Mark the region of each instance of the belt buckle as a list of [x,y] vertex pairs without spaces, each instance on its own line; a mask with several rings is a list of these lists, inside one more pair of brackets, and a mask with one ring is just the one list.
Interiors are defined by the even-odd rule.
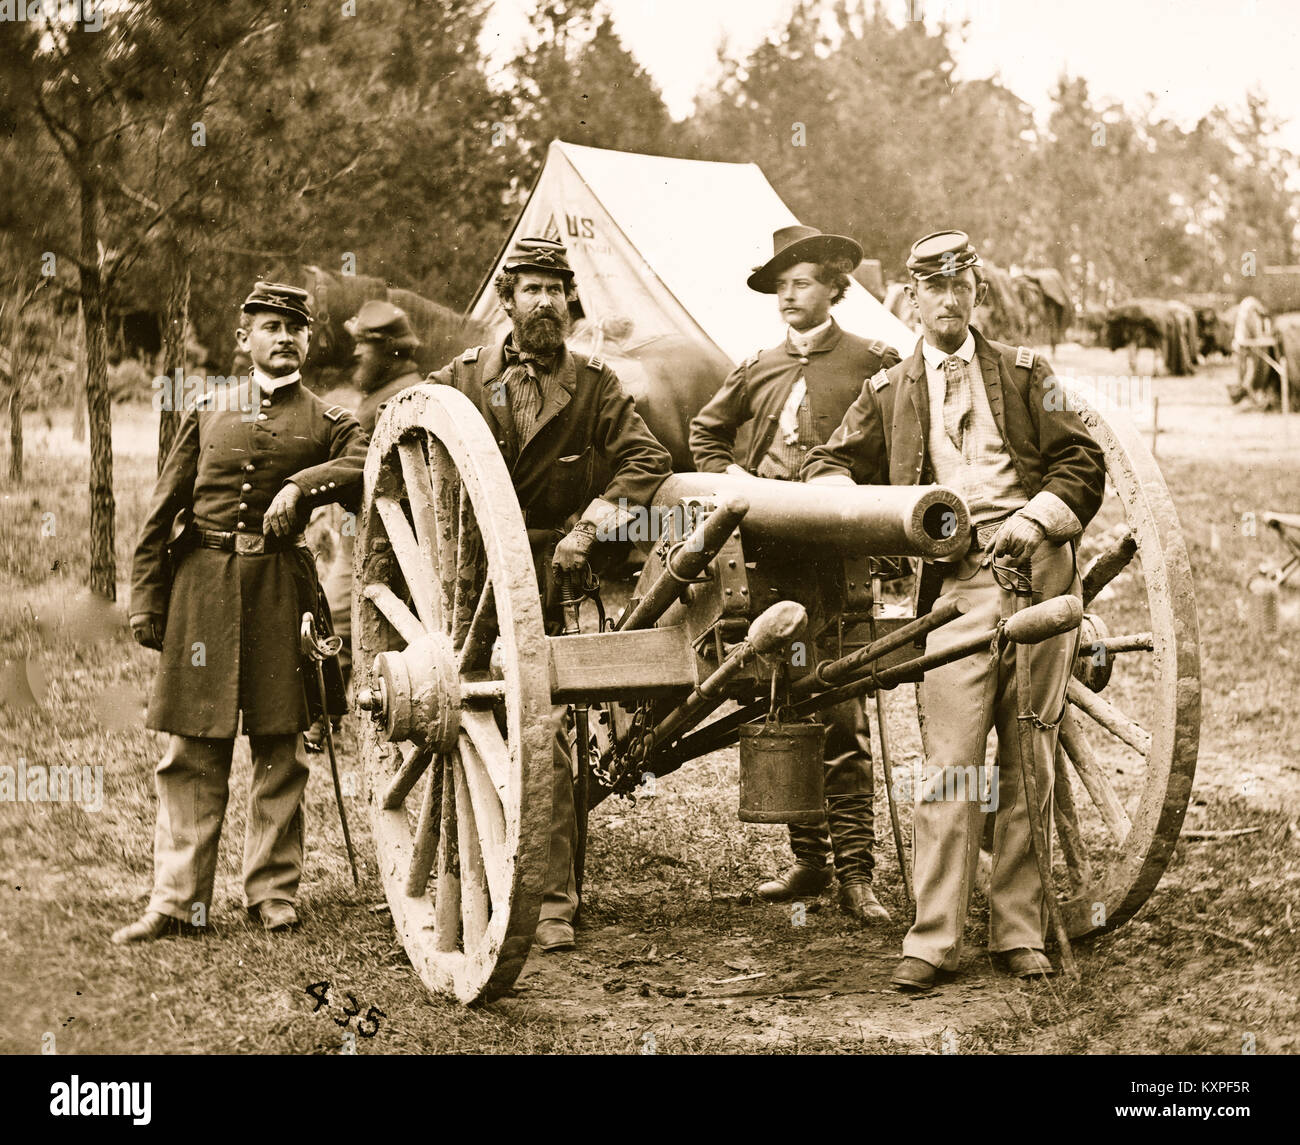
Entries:
[[248,555],[261,555],[264,551],[264,539],[261,535],[241,533],[235,533],[235,554]]

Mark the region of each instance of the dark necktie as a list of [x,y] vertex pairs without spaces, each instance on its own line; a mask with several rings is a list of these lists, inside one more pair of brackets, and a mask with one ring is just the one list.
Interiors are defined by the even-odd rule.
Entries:
[[973,400],[966,378],[963,361],[955,355],[949,355],[942,363],[946,386],[943,407],[943,416],[946,433],[955,448],[960,452],[964,435],[973,418]]

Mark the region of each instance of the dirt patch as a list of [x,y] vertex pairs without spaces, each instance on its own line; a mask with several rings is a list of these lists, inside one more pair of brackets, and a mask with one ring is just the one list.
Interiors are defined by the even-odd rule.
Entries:
[[711,924],[649,931],[605,924],[581,931],[578,951],[546,955],[534,950],[511,996],[497,1004],[504,1013],[521,1016],[540,1007],[564,1023],[574,1038],[623,1039],[641,1051],[667,1037],[730,1044],[736,1048],[797,1050],[802,1043],[819,1040],[841,1045],[891,1043],[900,1050],[934,1048],[967,1030],[1007,1015],[1007,996],[1023,995],[1027,987],[995,972],[983,950],[968,951],[959,977],[926,995],[903,995],[890,986],[889,977],[899,958],[899,936],[891,931],[857,931],[837,921],[829,904],[809,913],[803,928],[790,925],[790,908],[756,904],[714,911]]

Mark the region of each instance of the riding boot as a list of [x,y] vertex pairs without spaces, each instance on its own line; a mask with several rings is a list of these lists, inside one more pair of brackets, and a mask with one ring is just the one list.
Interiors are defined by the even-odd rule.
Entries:
[[791,849],[797,864],[819,871],[830,865],[832,854],[832,842],[826,817],[817,824],[788,824]]
[[761,883],[756,891],[760,897],[771,902],[783,902],[806,895],[817,896],[830,885],[832,877],[831,858],[831,844],[825,819],[821,823],[812,825],[789,824],[791,848],[795,858],[794,866],[781,875]]
[[871,883],[873,878],[875,833],[874,829],[873,796],[869,794],[831,795],[826,799],[830,841],[833,845],[835,870],[841,886],[853,883]]

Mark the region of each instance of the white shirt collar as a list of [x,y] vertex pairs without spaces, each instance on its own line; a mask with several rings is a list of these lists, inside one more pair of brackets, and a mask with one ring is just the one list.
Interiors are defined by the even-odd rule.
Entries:
[[789,327],[789,335],[791,343],[796,349],[803,349],[809,346],[822,334],[830,329],[833,319],[829,317],[823,323],[806,331],[798,331],[793,326]]
[[[923,356],[927,364],[937,369],[941,369],[943,363],[949,355],[931,344],[923,338],[922,343]],[[972,361],[975,355],[975,344],[973,333],[968,329],[967,337],[955,354],[959,359],[968,364]]]
[[269,377],[253,366],[252,371],[252,378],[264,394],[269,394],[279,389],[299,381],[301,377],[300,370],[275,378]]

